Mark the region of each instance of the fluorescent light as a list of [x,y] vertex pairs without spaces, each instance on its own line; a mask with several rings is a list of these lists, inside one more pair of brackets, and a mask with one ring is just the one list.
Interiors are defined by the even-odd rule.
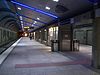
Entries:
[[46,29],[43,31],[48,31]]
[[37,23],[37,21],[34,21],[34,23]]
[[23,20],[22,17],[23,16],[20,16],[20,20]]
[[19,8],[18,6],[18,10],[21,10],[20,6]]
[[50,10],[50,7],[46,6],[45,9]]
[[32,26],[34,26],[33,23]]
[[38,22],[36,21],[35,20],[33,24],[36,24]]
[[23,27],[26,28],[27,28],[27,29],[31,27],[27,26]]
[[23,24],[23,21],[21,21],[21,24]]
[[54,0],[52,1],[58,2],[60,0]]
[[37,18],[37,20],[40,20],[40,18]]
[[22,29],[24,32],[24,28],[23,25],[24,25],[22,20],[21,22]]

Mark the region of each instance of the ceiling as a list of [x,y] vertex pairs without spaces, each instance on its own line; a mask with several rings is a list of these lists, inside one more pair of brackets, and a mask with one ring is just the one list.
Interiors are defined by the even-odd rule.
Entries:
[[[55,18],[41,13],[30,9],[26,7],[20,6],[22,5],[14,4],[15,5],[16,5],[17,12],[15,13],[18,13],[18,16],[22,16],[22,20],[23,26],[27,26],[34,27],[34,29],[40,28],[42,26],[47,25],[53,21],[58,19],[65,18],[65,17],[68,18],[74,16],[78,14],[86,11],[92,8],[92,2],[89,1],[91,0],[59,0],[59,2],[58,2],[51,0],[14,0],[14,1],[24,5],[26,5],[30,7],[32,7],[36,9],[41,10],[44,12],[49,13],[47,14],[52,14],[58,17],[59,18]],[[45,9],[46,6],[50,7],[50,10]],[[20,11],[18,8],[18,7],[22,9]],[[35,20],[39,20],[37,21],[35,23]],[[38,18],[40,19],[37,19]]]

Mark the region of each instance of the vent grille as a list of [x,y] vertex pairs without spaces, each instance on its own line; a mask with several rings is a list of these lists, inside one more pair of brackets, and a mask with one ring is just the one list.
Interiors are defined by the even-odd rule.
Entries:
[[60,5],[56,5],[55,12],[58,13],[63,13],[69,11],[67,10],[69,9],[64,6]]

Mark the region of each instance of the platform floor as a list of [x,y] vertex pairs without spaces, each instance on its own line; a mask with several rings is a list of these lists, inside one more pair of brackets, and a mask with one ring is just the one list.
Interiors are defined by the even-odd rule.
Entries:
[[49,51],[52,49],[49,47],[39,43],[34,40],[29,40],[29,38],[23,37],[21,40],[16,46],[7,58],[2,64],[0,67],[0,75],[100,75],[99,72],[95,71],[94,70],[90,68],[85,66],[86,65],[90,66],[90,61],[91,51],[87,52],[87,55],[82,49],[83,49],[85,48],[82,45],[81,48],[82,48],[80,52],[70,52],[66,53],[68,52],[60,53],[62,52],[56,53],[58,52],[53,52]]

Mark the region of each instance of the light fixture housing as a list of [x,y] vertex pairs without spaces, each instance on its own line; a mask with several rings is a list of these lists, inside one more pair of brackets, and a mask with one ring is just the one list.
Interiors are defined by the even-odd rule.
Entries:
[[50,7],[46,6],[45,9],[50,10]]
[[18,10],[21,10],[21,7],[18,7]]
[[37,23],[37,21],[34,21],[34,23]]
[[40,20],[40,18],[37,18],[37,20]]
[[23,20],[22,16],[19,16],[20,20]]
[[59,2],[59,0],[58,0],[54,0],[52,1]]

